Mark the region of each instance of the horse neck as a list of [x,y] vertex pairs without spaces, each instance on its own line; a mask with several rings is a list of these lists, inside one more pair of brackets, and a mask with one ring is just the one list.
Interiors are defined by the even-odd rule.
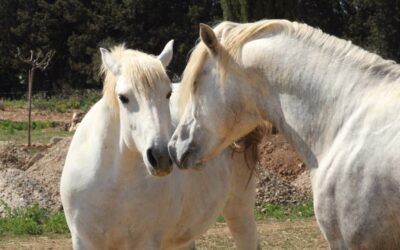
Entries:
[[294,39],[282,39],[282,37],[263,39],[251,42],[243,48],[244,63],[251,67],[256,67],[262,62],[262,70],[263,83],[268,90],[268,97],[258,98],[262,100],[260,104],[267,117],[272,120],[285,135],[310,167],[317,167],[319,159],[324,155],[332,144],[334,139],[357,108],[366,90],[379,83],[379,78],[372,78],[365,70],[351,62],[333,56]]

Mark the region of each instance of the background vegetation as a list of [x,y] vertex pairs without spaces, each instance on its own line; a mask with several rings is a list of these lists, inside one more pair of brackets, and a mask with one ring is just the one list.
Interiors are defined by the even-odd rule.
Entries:
[[400,0],[219,0],[187,0],[183,1],[169,0],[12,0],[0,0],[0,29],[3,33],[0,37],[0,97],[13,98],[22,96],[26,90],[26,68],[14,57],[18,46],[26,55],[30,49],[37,51],[56,50],[56,54],[47,71],[35,74],[34,93],[42,92],[47,96],[62,93],[69,93],[73,90],[102,88],[98,73],[100,60],[98,48],[111,46],[124,42],[128,47],[140,49],[149,53],[158,54],[168,40],[175,39],[175,57],[169,71],[171,76],[180,75],[190,50],[198,37],[198,24],[202,22],[210,24],[223,20],[246,22],[267,18],[282,18],[304,22],[320,28],[326,32],[343,38],[350,39],[355,43],[386,58],[400,60]]

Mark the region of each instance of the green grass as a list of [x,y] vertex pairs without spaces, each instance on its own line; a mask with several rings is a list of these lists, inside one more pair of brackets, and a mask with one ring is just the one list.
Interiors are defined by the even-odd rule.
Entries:
[[295,219],[310,218],[314,216],[313,201],[310,199],[303,204],[295,205],[285,205],[287,206],[280,205],[268,204],[264,204],[261,209],[255,210],[255,216],[257,220],[272,218],[277,219]]
[[[101,98],[101,91],[85,91],[81,93],[77,92],[70,95],[62,96],[45,97],[38,95],[32,97],[32,107],[33,109],[64,113],[69,112],[73,110],[79,109],[85,112],[96,102]],[[27,108],[27,99],[20,99],[18,100],[5,100],[4,104],[6,108]]]
[[25,208],[11,208],[4,202],[0,200],[0,205],[5,209],[6,213],[5,218],[0,218],[0,237],[4,236],[31,235],[39,235],[47,233],[65,234],[69,232],[63,212],[49,212],[48,210],[41,208],[36,204],[32,206]]
[[[72,136],[73,132],[54,130],[33,130],[31,134],[31,142],[34,143],[48,143],[52,137],[65,137]],[[4,131],[0,130],[0,141],[11,141],[18,144],[25,144],[27,143],[28,133],[26,130],[22,131],[15,131],[11,133],[4,133]]]
[[[55,122],[51,121],[33,121],[32,124],[31,139],[32,143],[48,143],[52,137],[63,137],[72,136],[73,134],[72,132],[64,131],[57,127],[59,124]],[[28,122],[17,122],[5,120],[0,120],[0,141],[11,141],[20,144],[26,144],[28,135]]]
[[[28,128],[28,122],[20,122],[5,120],[0,120],[0,132],[1,130],[5,130],[11,133],[18,131],[27,130]],[[31,125],[32,126],[32,130],[39,130],[47,128],[54,128],[58,125],[57,122],[51,121],[33,121]]]
[[[255,209],[254,213],[256,221],[257,220],[276,219],[280,220],[295,219],[301,219],[310,218],[314,217],[313,203],[311,199],[303,204],[295,205],[279,205],[271,204],[267,203],[263,205],[261,209]],[[219,223],[225,222],[225,218],[221,215],[217,217],[216,222]]]

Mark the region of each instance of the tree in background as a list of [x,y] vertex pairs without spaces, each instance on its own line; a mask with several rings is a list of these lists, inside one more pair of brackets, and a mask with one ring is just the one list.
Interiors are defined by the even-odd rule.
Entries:
[[223,12],[224,19],[227,20],[239,22],[247,22],[254,21],[262,19],[275,19],[277,18],[293,20],[298,16],[298,12],[299,0],[222,0],[220,1]]
[[354,14],[350,16],[348,23],[345,28],[345,33],[346,37],[365,48],[386,58],[397,60],[398,63],[400,59],[400,0],[348,0],[351,5],[355,9]]
[[323,1],[307,0],[221,0],[221,6],[223,10],[224,19],[233,21],[246,22],[264,19],[288,19],[294,21],[304,22],[312,26],[321,28],[325,32],[350,40],[366,49],[379,54],[385,58],[389,58],[399,61],[400,57],[400,46],[398,46],[400,39],[400,0],[327,0]]
[[148,53],[158,54],[169,39],[175,39],[175,56],[168,70],[170,76],[180,75],[185,65],[189,51],[193,48],[198,38],[198,24],[201,22],[213,24],[224,19],[241,22],[250,22],[262,19],[282,18],[307,23],[328,33],[351,40],[355,43],[384,57],[399,61],[400,57],[400,13],[399,0],[326,0],[322,1],[308,0],[190,0],[184,1],[166,0],[9,0],[0,0],[0,28],[2,32],[0,43],[0,96],[5,92],[24,91],[24,87],[21,83],[19,65],[13,60],[9,60],[19,46],[24,54],[31,48],[37,48],[47,52],[50,48],[57,51],[50,68],[36,79],[35,90],[44,90],[50,94],[73,89],[102,88],[98,73],[100,62],[99,47],[111,47],[120,43],[125,43],[127,47],[140,49]]
[[15,25],[17,4],[16,1],[4,0],[0,0],[0,29],[2,33],[0,37],[0,91],[14,92],[19,90],[18,77],[18,72],[14,66],[15,61],[11,59],[13,58],[9,52],[13,48],[12,44],[13,42],[11,36],[11,27]]
[[98,47],[110,47],[124,42],[127,47],[139,49],[149,53],[156,54],[160,53],[165,43],[171,39],[175,39],[175,56],[169,68],[170,75],[179,74],[185,65],[187,54],[194,45],[198,35],[198,23],[221,20],[221,10],[217,1],[213,0],[192,0],[179,2],[174,0],[95,0],[0,0],[0,28],[6,33],[0,42],[0,92],[23,91],[23,86],[18,84],[19,70],[19,65],[9,60],[16,51],[17,46],[21,48],[22,53],[26,53],[33,47],[47,52],[51,47],[57,51],[50,69],[38,78],[33,90],[43,90],[50,94],[72,89],[93,88],[101,88],[101,82],[99,78],[100,55]]

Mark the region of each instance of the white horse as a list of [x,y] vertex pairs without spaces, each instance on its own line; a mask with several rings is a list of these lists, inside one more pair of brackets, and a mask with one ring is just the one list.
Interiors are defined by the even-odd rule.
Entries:
[[[257,249],[256,225],[253,216],[255,196],[254,177],[246,187],[250,171],[246,166],[244,153],[233,154],[231,149],[226,150],[217,158],[209,163],[209,167],[200,172],[194,171],[189,172],[173,171],[168,157],[167,146],[172,130],[168,99],[171,89],[170,82],[164,69],[172,58],[172,41],[165,46],[162,53],[157,57],[119,47],[114,48],[112,52],[101,49],[105,77],[104,96],[87,114],[76,131],[68,153],[61,180],[61,197],[68,225],[71,230],[73,249],[194,249],[194,240],[207,230],[219,214],[223,214],[233,235],[238,249]],[[254,166],[255,162],[250,160],[250,165]],[[167,176],[160,178],[152,175]]]
[[213,29],[205,25],[200,26],[201,41],[193,52],[184,73],[181,100],[187,104],[179,124],[169,144],[170,155],[180,167],[200,167],[235,140],[266,120],[276,125],[302,157],[311,170],[315,214],[321,229],[332,249],[400,249],[400,66],[391,61],[387,61],[348,42],[326,34],[304,24],[282,20],[270,20],[247,24],[223,22]]

